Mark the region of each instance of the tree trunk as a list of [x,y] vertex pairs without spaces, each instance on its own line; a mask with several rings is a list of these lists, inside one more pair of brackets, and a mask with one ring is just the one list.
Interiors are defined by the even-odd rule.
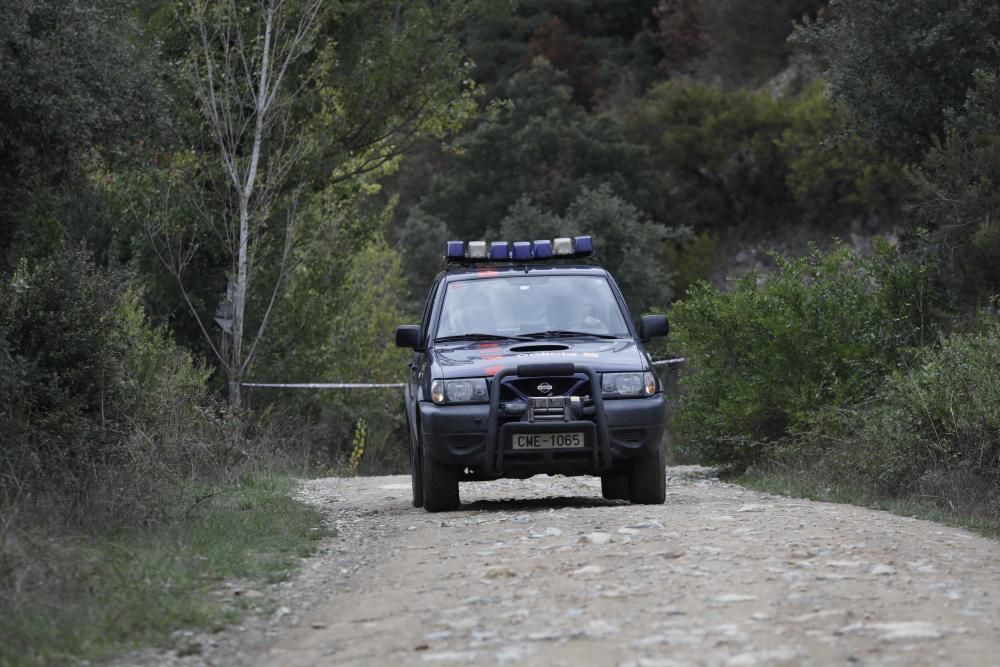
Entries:
[[232,345],[230,353],[229,374],[229,402],[232,407],[240,407],[240,384],[243,374],[243,351],[244,317],[247,293],[248,259],[249,216],[247,196],[246,192],[240,201],[240,215],[239,248],[237,262],[237,273],[233,288],[232,313]]

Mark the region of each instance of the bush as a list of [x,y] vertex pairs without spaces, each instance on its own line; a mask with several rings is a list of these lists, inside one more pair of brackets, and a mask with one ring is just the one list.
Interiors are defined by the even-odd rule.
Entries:
[[637,315],[655,308],[665,308],[673,296],[670,273],[663,271],[659,251],[671,242],[687,239],[689,230],[673,228],[643,219],[639,210],[616,194],[609,185],[604,184],[592,190],[584,188],[562,216],[540,209],[526,199],[521,200],[501,223],[499,231],[490,233],[487,238],[522,239],[551,238],[581,234],[593,235],[596,259],[613,274],[631,310]]
[[690,225],[699,231],[724,228],[745,224],[761,231],[803,221],[831,226],[893,206],[900,179],[898,167],[877,159],[857,138],[830,139],[843,129],[841,112],[828,100],[823,85],[814,85],[798,96],[775,99],[769,92],[726,91],[718,87],[699,83],[670,81],[653,88],[629,120],[627,134],[638,143],[647,145],[657,173],[649,179],[660,183],[661,201],[651,201],[647,207],[663,218]]
[[967,502],[974,496],[991,495],[992,511],[1000,514],[1000,377],[995,371],[1000,365],[1000,324],[991,320],[976,333],[957,333],[944,338],[938,348],[923,350],[913,365],[890,375],[873,400],[852,411],[843,413],[832,425],[836,437],[823,456],[823,464],[833,476],[862,481],[882,494],[925,494],[953,504]]
[[61,479],[71,484],[89,469],[95,459],[103,460],[110,456],[134,397],[125,390],[124,358],[128,347],[120,321],[119,307],[126,294],[127,279],[97,270],[86,251],[73,249],[30,268],[25,261],[4,289],[0,322],[15,372],[3,395],[4,433],[9,435],[1,456],[6,480],[26,481],[44,477],[53,483]]
[[[396,383],[405,380],[407,354],[393,344],[395,327],[417,318],[406,310],[407,291],[400,255],[384,241],[382,232],[392,214],[391,206],[381,211],[366,211],[354,201],[324,200],[310,206],[300,231],[310,241],[299,245],[295,271],[287,278],[282,296],[276,304],[269,335],[261,341],[261,353],[255,368],[255,382],[319,382]],[[326,391],[256,390],[248,396],[256,408],[263,407],[291,430],[298,430],[318,468],[347,470],[357,440],[365,452],[352,469],[365,473],[400,472],[408,465],[406,438],[401,390],[390,388]]]
[[676,294],[683,295],[687,290],[689,286],[699,281],[707,279],[717,259],[718,236],[712,232],[703,232],[674,243],[668,243],[664,246],[663,259],[664,266],[670,275]]
[[173,343],[163,331],[149,328],[129,273],[99,269],[86,249],[70,248],[31,267],[25,262],[0,292],[0,428],[5,435],[0,454],[0,493],[6,503],[34,503],[56,501],[66,519],[96,517],[114,524],[141,516],[147,520],[158,511],[153,487],[171,482],[178,468],[187,471],[222,453],[211,446],[214,427],[203,408],[207,401],[203,386],[209,372]]
[[866,259],[844,250],[793,260],[778,258],[778,272],[767,275],[747,275],[737,280],[733,292],[723,292],[702,282],[690,290],[687,297],[673,306],[674,344],[688,357],[689,367],[682,379],[687,389],[675,422],[682,438],[681,450],[700,460],[743,467],[773,456],[775,445],[789,435],[810,428],[825,411],[852,405],[876,392],[883,377],[904,362],[912,346],[924,341],[935,317],[935,304],[927,300],[924,268],[899,258],[894,249],[881,245],[876,256]]
[[995,69],[1000,63],[1000,44],[995,37],[1000,31],[1000,6],[993,0],[965,0],[961,2],[942,2],[938,0],[842,0],[830,4],[829,11],[818,21],[807,21],[795,31],[793,39],[805,47],[821,67],[830,84],[833,97],[847,105],[859,128],[886,151],[904,162],[916,162],[943,132],[947,109],[960,107],[973,80],[973,73],[980,68]]
[[946,113],[945,140],[932,146],[920,168],[913,171],[915,187],[913,217],[925,232],[919,245],[922,251],[932,257],[937,265],[940,278],[955,299],[974,304],[997,295],[1000,290],[1000,149],[1000,137],[996,130],[1000,123],[1000,67],[991,72],[979,71],[975,73],[975,86],[969,90],[964,106]]

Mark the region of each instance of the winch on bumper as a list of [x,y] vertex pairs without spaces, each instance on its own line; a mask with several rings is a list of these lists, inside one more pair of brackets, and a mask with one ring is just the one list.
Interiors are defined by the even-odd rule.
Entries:
[[[502,370],[492,378],[489,404],[438,405],[421,401],[419,408],[421,433],[426,453],[443,464],[462,466],[464,479],[491,479],[501,477],[527,477],[538,473],[606,475],[624,471],[629,461],[648,457],[657,451],[664,429],[664,400],[662,392],[646,397],[606,399],[602,396],[600,377],[590,366],[577,364],[528,364]],[[501,388],[506,378],[551,378],[583,374],[589,379],[589,396],[550,396],[519,398],[501,403]],[[532,442],[530,435],[542,437],[568,434],[564,441],[552,436],[540,443]]]

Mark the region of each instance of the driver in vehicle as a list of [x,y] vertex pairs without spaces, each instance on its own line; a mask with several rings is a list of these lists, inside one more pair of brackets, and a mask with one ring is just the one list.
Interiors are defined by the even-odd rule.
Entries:
[[480,333],[491,334],[497,332],[495,309],[491,300],[482,295],[477,298],[470,290],[459,291],[458,307],[451,312],[455,315],[453,328],[456,333]]
[[550,300],[547,309],[549,330],[574,331],[600,333],[608,333],[608,326],[596,315],[594,306],[589,302],[580,303],[579,299],[574,299],[571,295],[563,294],[556,294],[554,298]]

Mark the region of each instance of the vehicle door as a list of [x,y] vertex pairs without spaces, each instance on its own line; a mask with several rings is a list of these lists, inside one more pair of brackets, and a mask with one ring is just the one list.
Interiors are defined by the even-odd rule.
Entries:
[[409,364],[409,372],[407,384],[405,388],[405,399],[408,425],[411,430],[411,442],[418,442],[417,402],[422,398],[422,385],[424,377],[424,373],[429,372],[427,349],[431,317],[440,282],[440,277],[432,285],[423,312],[420,324],[420,349],[413,351]]

